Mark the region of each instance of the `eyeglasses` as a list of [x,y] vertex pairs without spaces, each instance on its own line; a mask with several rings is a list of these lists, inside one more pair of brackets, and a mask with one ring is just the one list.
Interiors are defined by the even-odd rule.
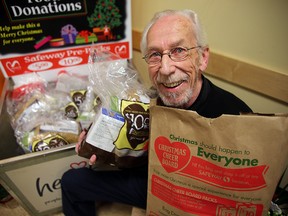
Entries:
[[166,53],[162,53],[155,51],[147,54],[142,58],[150,65],[155,65],[161,62],[163,54],[164,55],[168,55],[170,59],[176,62],[182,61],[186,59],[188,56],[188,51],[196,48],[200,48],[202,46],[196,46],[194,47],[189,48],[181,47],[176,47],[170,50]]

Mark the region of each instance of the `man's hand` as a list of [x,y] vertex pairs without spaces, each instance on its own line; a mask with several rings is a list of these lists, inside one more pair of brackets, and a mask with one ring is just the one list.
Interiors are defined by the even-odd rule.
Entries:
[[[76,153],[78,154],[79,149],[81,148],[81,143],[87,132],[86,130],[83,130],[79,136],[78,141],[76,144],[75,149]],[[96,162],[97,157],[96,156],[94,153],[90,158],[89,161],[89,165],[94,165]]]

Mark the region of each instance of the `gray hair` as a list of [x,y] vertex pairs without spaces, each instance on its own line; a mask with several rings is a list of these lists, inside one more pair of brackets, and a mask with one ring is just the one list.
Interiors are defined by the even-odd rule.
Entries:
[[207,42],[206,35],[203,29],[202,28],[200,21],[197,14],[194,11],[186,9],[187,10],[167,10],[160,12],[156,13],[149,23],[148,23],[143,32],[140,47],[141,51],[143,55],[146,53],[147,49],[147,35],[150,29],[154,24],[154,23],[162,17],[174,15],[178,15],[186,17],[190,20],[193,26],[195,37],[196,37],[197,45],[203,47],[208,45]]

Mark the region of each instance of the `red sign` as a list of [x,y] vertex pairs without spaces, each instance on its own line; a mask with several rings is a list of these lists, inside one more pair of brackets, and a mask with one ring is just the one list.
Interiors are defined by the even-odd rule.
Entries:
[[[1,62],[4,69],[9,77],[17,75],[30,73],[34,72],[38,72],[55,69],[80,65],[87,64],[90,53],[91,46],[83,46],[81,47],[58,51],[41,53],[37,53],[23,56],[7,58],[2,59]],[[121,58],[129,58],[130,54],[130,48],[128,42],[123,42],[121,43],[117,43],[99,45],[95,48],[103,51],[110,51]]]

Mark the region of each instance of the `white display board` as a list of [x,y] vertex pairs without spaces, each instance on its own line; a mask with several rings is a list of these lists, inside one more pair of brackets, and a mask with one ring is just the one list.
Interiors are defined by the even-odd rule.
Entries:
[[61,211],[62,202],[61,195],[61,178],[64,172],[70,169],[75,169],[88,166],[88,160],[84,158],[77,156],[74,149],[74,144],[63,148],[59,148],[46,151],[28,154],[15,157],[3,160],[0,161],[0,179],[1,183],[25,209],[27,211],[32,215],[45,215],[54,212]]

